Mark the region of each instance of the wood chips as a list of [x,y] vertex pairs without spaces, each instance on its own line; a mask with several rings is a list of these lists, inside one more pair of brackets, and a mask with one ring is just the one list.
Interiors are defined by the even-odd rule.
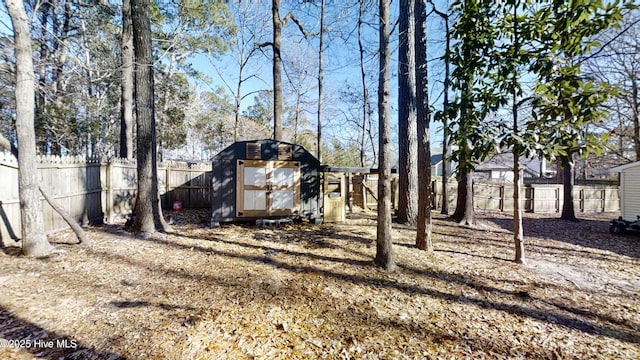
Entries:
[[278,227],[227,225],[214,229],[208,228],[208,212],[189,210],[174,215],[174,232],[145,240],[132,237],[120,224],[87,229],[95,244],[90,247],[78,246],[71,231],[49,236],[58,250],[43,258],[22,258],[18,247],[4,247],[0,253],[0,359],[62,358],[69,359],[406,359],[640,359],[640,236],[615,236],[608,234],[608,221],[616,215],[583,215],[579,223],[563,222],[554,217],[527,214],[524,222],[527,265],[513,264],[514,250],[510,218],[500,214],[481,214],[478,227],[462,227],[436,215],[433,238],[436,252],[431,256],[414,248],[415,230],[394,224],[394,255],[400,270],[389,274],[374,267],[376,227],[372,213],[343,224],[284,224]]

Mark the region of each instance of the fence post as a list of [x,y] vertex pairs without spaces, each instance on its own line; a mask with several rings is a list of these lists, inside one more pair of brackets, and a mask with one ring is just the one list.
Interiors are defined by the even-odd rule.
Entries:
[[113,209],[113,194],[112,163],[112,159],[108,159],[106,166],[106,188],[107,186],[106,193],[107,195],[105,200],[106,202],[107,219],[107,223],[112,223]]
[[165,162],[165,197],[166,202],[165,206],[170,207],[172,206],[172,202],[173,200],[171,197],[170,199],[171,185],[170,181],[171,177],[171,162]]

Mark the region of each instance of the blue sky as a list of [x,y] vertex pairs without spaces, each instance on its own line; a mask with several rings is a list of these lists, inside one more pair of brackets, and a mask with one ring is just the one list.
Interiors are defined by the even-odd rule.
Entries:
[[[333,34],[334,39],[328,41],[324,55],[324,110],[325,114],[323,136],[325,143],[333,137],[344,139],[347,130],[340,118],[345,111],[345,104],[341,104],[339,92],[348,85],[360,90],[360,71],[354,32],[347,41]],[[283,58],[285,62],[291,61],[294,56],[307,56],[310,87],[316,87],[317,61],[318,38],[303,39],[294,24],[290,22],[283,29]],[[244,83],[243,94],[271,88],[272,77],[269,51],[265,55],[258,55],[253,62],[253,70],[259,75]],[[209,59],[199,54],[191,59],[195,68],[209,75],[213,81],[209,83],[198,84],[199,91],[207,91],[219,86],[227,87]],[[397,50],[397,30],[392,36],[392,83],[391,87],[392,125],[395,134],[397,119]],[[442,67],[438,61],[431,61],[430,66],[430,86],[431,90],[430,99],[436,109],[441,107],[441,97]],[[440,21],[433,15],[429,31],[430,40],[429,49],[429,58],[435,58],[442,54],[443,33]],[[318,32],[318,20],[313,7],[305,9],[290,9],[312,32]],[[235,87],[235,79],[233,74],[237,71],[229,54],[214,63],[226,80]],[[365,27],[366,46],[374,52],[377,46],[378,34],[374,27]],[[0,7],[0,33],[11,34],[11,24],[3,4]],[[442,143],[440,124],[432,123],[432,142],[434,147]],[[372,105],[376,109],[377,80],[371,75],[368,81],[371,95]],[[343,35],[354,28],[356,18],[343,19],[340,31]],[[315,129],[316,117],[315,113],[317,105],[311,105],[308,114],[311,129]],[[374,75],[377,70],[377,60],[374,55],[370,55],[368,61],[370,65],[368,70]],[[242,110],[253,104],[253,96],[249,96],[242,103]],[[398,1],[393,1],[392,6],[392,16],[397,13]],[[289,10],[283,0],[281,11],[281,17]],[[317,90],[311,90],[309,97],[317,97]],[[328,1],[327,7],[335,6],[335,2]],[[266,31],[266,40],[270,40],[271,33]],[[444,10],[447,6],[440,5],[440,10]],[[326,30],[336,32],[334,28]],[[282,82],[286,82],[285,73]],[[377,116],[373,120],[377,122]]]
[[[344,137],[345,128],[339,120],[342,104],[336,101],[336,94],[348,84],[358,89],[360,88],[360,72],[355,34],[347,41],[339,38],[334,38],[326,47],[324,58],[325,73],[324,78],[324,102],[325,114],[323,136],[325,143],[331,136]],[[290,22],[283,29],[283,58],[285,62],[302,50],[308,54],[309,72],[317,73],[317,54],[318,38],[302,39],[296,26]],[[245,84],[243,93],[252,92],[271,88],[272,77],[269,50],[265,56],[259,55],[253,62],[259,77],[252,79]],[[434,59],[442,55],[444,47],[444,33],[442,23],[436,15],[431,15],[429,32],[430,39],[429,50],[429,58]],[[431,60],[430,65],[431,78],[430,83],[430,99],[435,109],[442,108],[442,85],[443,67],[439,61]],[[391,90],[392,121],[395,135],[397,120],[397,37],[397,30],[392,36],[392,83]],[[194,66],[213,77],[212,83],[200,85],[200,89],[204,90],[218,86],[225,86],[218,73],[204,56],[198,56],[193,59]],[[312,7],[306,11],[309,15],[305,17],[305,9],[290,9],[313,32],[318,32],[318,19]],[[215,66],[226,71],[225,78],[235,85],[237,68],[229,56],[225,56],[219,61],[215,62]],[[433,147],[441,146],[442,139],[441,124],[432,122],[432,139]],[[371,27],[366,27],[367,47],[374,50],[377,46],[378,35],[376,30]],[[372,106],[376,108],[377,79],[368,79],[372,102]],[[314,128],[316,121],[315,113],[317,105],[313,104],[308,117]],[[371,55],[369,61],[371,65],[367,71],[377,72],[377,59]],[[253,104],[253,97],[251,96],[242,102],[242,110]],[[353,29],[357,19],[349,18],[345,26],[349,26]],[[398,1],[392,3],[392,13],[397,14]],[[281,16],[285,15],[288,10],[283,3],[281,10]],[[264,41],[270,41],[270,24]],[[446,10],[446,5],[438,3],[440,11]],[[310,86],[316,86],[315,80],[312,76]],[[312,94],[317,98],[317,89]],[[338,32],[330,27],[329,31]],[[344,33],[345,29],[339,29]]]

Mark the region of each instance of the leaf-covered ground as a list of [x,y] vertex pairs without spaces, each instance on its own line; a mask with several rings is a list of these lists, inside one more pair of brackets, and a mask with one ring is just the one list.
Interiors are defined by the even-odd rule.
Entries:
[[432,256],[413,248],[415,230],[394,224],[394,255],[400,269],[392,274],[376,269],[371,263],[375,250],[375,222],[364,213],[345,224],[314,225],[305,223],[272,228],[232,225],[210,230],[206,212],[188,211],[175,215],[174,232],[144,240],[131,237],[119,224],[88,229],[96,244],[91,247],[76,246],[72,233],[60,233],[49,237],[58,250],[45,258],[21,258],[18,248],[4,248],[0,255],[0,358],[131,359],[407,359],[539,359],[640,359],[640,236],[610,236],[607,221],[615,215],[585,215],[578,224],[527,213],[525,220],[527,266],[514,264],[510,217],[498,214],[483,214],[476,228],[461,227],[436,215],[433,239],[436,253]]

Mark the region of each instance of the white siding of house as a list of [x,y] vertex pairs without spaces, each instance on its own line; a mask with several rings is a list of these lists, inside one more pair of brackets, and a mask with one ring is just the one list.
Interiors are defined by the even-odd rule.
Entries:
[[624,219],[629,220],[636,220],[637,215],[640,215],[640,163],[639,165],[622,170],[621,175],[621,214]]

